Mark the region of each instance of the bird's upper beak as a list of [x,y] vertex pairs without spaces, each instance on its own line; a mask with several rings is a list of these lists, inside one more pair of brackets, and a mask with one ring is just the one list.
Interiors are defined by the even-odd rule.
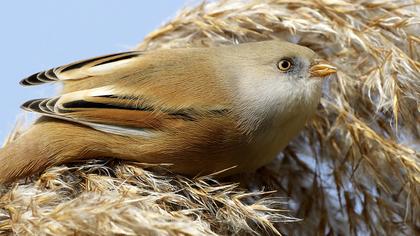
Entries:
[[328,64],[328,62],[324,60],[317,60],[311,65],[310,70],[310,76],[313,77],[322,77],[320,78],[336,73],[337,69],[333,66]]

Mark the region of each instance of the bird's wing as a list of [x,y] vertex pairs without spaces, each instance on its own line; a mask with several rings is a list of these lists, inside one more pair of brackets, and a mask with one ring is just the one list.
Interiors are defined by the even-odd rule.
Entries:
[[[151,56],[147,53],[137,52],[120,53],[86,60],[59,67],[35,74],[23,80],[20,84],[27,85],[34,85],[48,82],[63,81],[65,92],[60,96],[53,98],[31,100],[22,105],[23,109],[44,115],[83,124],[103,131],[125,135],[139,135],[148,136],[153,133],[170,128],[184,128],[198,119],[203,119],[226,115],[229,109],[227,94],[212,77],[212,70],[204,60],[194,58],[189,54],[183,54],[183,52],[168,51],[156,53]],[[203,62],[200,70],[192,68]],[[67,88],[73,86],[72,90]]]
[[133,64],[132,62],[139,58],[143,53],[139,51],[128,51],[130,52],[125,52],[107,55],[105,56],[97,57],[72,63],[64,66],[57,67],[44,71],[34,74],[20,81],[20,85],[27,86],[38,85],[40,84],[59,81],[74,80],[78,80],[88,78],[94,76],[103,76],[109,73],[113,73],[116,68],[120,70],[125,67],[128,67]]
[[38,113],[42,115],[70,121],[89,126],[98,130],[123,135],[132,135],[148,137],[157,132],[170,128],[177,128],[181,129],[188,126],[188,122],[194,122],[200,119],[209,118],[214,118],[224,116],[228,110],[219,106],[212,108],[208,107],[204,108],[196,107],[181,107],[174,108],[159,106],[145,98],[133,97],[132,95],[120,93],[117,95],[108,87],[101,87],[99,88],[85,90],[69,93],[58,97],[52,98],[30,100],[22,105],[23,109],[29,111]]

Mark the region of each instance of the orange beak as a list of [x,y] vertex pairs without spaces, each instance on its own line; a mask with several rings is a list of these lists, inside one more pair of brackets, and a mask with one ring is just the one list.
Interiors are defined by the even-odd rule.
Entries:
[[337,71],[336,67],[330,65],[324,60],[316,60],[314,64],[311,65],[310,70],[310,76],[313,77],[325,77],[332,74],[336,73]]

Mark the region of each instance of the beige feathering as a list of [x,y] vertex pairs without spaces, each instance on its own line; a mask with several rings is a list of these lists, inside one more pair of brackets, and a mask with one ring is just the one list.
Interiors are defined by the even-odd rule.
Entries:
[[125,52],[86,60],[55,68],[35,74],[21,81],[26,86],[52,82],[61,82],[65,85],[60,97],[27,101],[22,108],[43,115],[25,134],[0,151],[0,181],[5,182],[40,171],[49,166],[82,159],[103,158],[116,158],[150,164],[168,164],[173,172],[192,176],[209,174],[231,168],[224,175],[254,170],[271,161],[304,126],[308,118],[314,113],[321,96],[322,78],[336,71],[333,67],[320,61],[311,49],[281,41],[267,41],[222,47],[174,49],[145,52]]

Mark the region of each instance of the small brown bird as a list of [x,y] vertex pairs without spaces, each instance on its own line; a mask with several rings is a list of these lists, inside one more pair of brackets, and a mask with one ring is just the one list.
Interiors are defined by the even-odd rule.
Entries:
[[23,109],[41,114],[41,118],[18,138],[0,150],[0,184],[41,171],[47,167],[77,160],[96,158],[115,158],[146,163],[168,163],[173,172],[188,175],[207,174],[235,166],[224,174],[230,174],[253,170],[271,161],[304,126],[306,121],[315,111],[320,100],[322,78],[335,72],[335,68],[318,60],[316,54],[309,48],[281,41],[260,42],[210,48],[193,48],[160,50],[147,52],[133,51],[114,54],[81,61],[37,73],[21,81],[22,85],[29,86],[58,81],[64,85],[62,95],[52,98],[31,100],[22,105]]

